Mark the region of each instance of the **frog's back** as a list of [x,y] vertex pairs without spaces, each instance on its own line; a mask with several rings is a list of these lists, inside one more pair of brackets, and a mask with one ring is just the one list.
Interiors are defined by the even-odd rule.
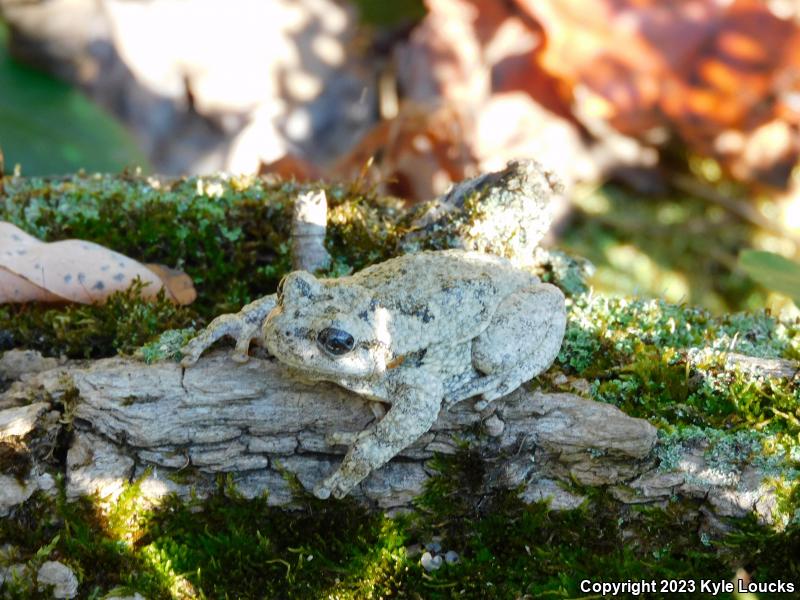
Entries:
[[409,352],[438,343],[458,343],[474,338],[486,328],[499,302],[508,295],[537,281],[534,276],[515,268],[506,260],[492,255],[456,250],[444,250],[405,255],[365,269],[348,279],[369,290],[380,307],[385,308],[392,317],[392,322],[388,324],[401,352]]

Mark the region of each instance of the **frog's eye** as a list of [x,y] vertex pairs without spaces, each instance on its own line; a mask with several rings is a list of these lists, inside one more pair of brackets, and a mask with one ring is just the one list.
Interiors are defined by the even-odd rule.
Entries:
[[317,341],[319,346],[331,355],[338,356],[348,353],[354,348],[354,337],[345,331],[340,329],[330,327],[322,330],[317,337]]

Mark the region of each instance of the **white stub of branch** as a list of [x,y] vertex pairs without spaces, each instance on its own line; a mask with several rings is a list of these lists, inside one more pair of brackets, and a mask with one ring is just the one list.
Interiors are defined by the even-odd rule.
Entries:
[[327,198],[324,190],[319,190],[301,193],[295,200],[292,220],[292,260],[294,269],[312,272],[328,268],[331,262],[331,258],[324,245],[325,241],[327,221]]

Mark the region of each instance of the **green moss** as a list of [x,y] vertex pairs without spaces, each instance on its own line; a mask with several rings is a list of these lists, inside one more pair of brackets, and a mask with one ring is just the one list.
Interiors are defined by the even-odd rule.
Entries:
[[194,327],[175,330],[168,330],[159,335],[157,339],[142,346],[136,351],[136,355],[148,364],[167,359],[178,361],[182,356],[180,350],[196,333]]
[[800,342],[796,323],[781,321],[764,313],[742,314],[714,317],[706,311],[650,300],[633,300],[580,296],[570,299],[568,327],[558,362],[565,371],[590,379],[592,398],[618,406],[631,416],[643,417],[662,427],[689,425],[727,429],[759,428],[795,435],[800,434],[800,422],[795,413],[800,398],[800,386],[796,381],[741,371],[726,364],[725,353],[732,350],[755,357],[788,358],[795,356]]
[[792,358],[797,356],[800,346],[800,325],[796,322],[782,321],[763,312],[741,313],[716,317],[706,310],[668,303],[660,300],[635,299],[582,295],[569,300],[569,326],[566,340],[559,359],[581,374],[592,365],[597,355],[611,353],[617,360],[634,356],[642,344],[663,349],[706,348],[723,351],[731,351],[762,358]]
[[165,298],[163,290],[154,301],[141,300],[139,292],[142,283],[136,282],[128,290],[112,294],[104,305],[84,305],[72,304],[58,307],[40,304],[3,305],[0,309],[0,332],[6,332],[6,346],[40,350],[45,355],[64,355],[75,358],[95,358],[122,353],[131,353],[164,330],[185,327],[194,322],[198,315],[192,308],[177,306]]
[[[483,468],[478,457],[465,448],[453,457],[438,457],[432,465],[441,471],[430,482],[414,513],[392,519],[368,511],[352,501],[320,501],[304,495],[300,510],[286,511],[269,506],[265,497],[247,500],[235,494],[218,494],[206,500],[185,502],[170,497],[158,508],[140,501],[138,484],[130,485],[107,513],[100,512],[89,499],[67,504],[62,493],[54,501],[38,494],[0,523],[0,538],[18,547],[16,561],[61,560],[74,569],[80,580],[79,597],[99,597],[111,591],[138,591],[151,599],[202,597],[273,598],[358,598],[403,597],[445,598],[578,597],[580,580],[605,581],[680,579],[730,579],[736,567],[743,565],[760,581],[798,580],[795,557],[800,546],[800,530],[791,524],[780,535],[751,521],[732,523],[734,532],[718,539],[698,536],[696,502],[670,503],[665,510],[621,505],[600,490],[581,490],[590,498],[580,509],[551,513],[544,504],[524,505],[513,492],[483,494]],[[456,550],[461,560],[428,574],[406,548],[429,541],[441,538],[442,550]],[[9,593],[11,598],[38,598],[34,590],[21,588]]]
[[[52,500],[39,492],[14,511],[13,515],[0,520],[0,539],[16,547],[18,554],[12,562],[23,562],[35,569],[45,560],[57,560],[67,565],[75,572],[80,584],[79,597],[101,597],[103,592],[119,586],[126,586],[137,590],[148,598],[167,598],[169,586],[166,580],[148,566],[126,541],[108,533],[106,516],[88,498],[75,502],[66,502],[62,487],[58,497]],[[32,589],[32,582],[26,578],[22,584],[2,591],[9,598],[42,598],[49,597]]]
[[674,428],[670,431],[660,430],[659,435],[659,444],[655,452],[660,460],[660,468],[666,470],[674,469],[677,465],[676,460],[688,447],[697,446],[704,448],[704,456],[709,466],[724,472],[737,471],[744,465],[752,465],[768,476],[779,476],[791,481],[800,478],[797,462],[790,457],[793,446],[787,446],[788,436],[751,430],[728,431],[694,426]]

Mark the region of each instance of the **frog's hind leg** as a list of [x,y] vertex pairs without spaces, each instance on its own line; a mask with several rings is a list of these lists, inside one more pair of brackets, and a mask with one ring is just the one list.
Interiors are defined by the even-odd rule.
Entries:
[[476,410],[482,410],[492,401],[509,393],[548,368],[556,358],[562,342],[566,324],[566,314],[563,294],[557,287],[545,283],[540,283],[511,294],[501,302],[491,320],[489,327],[473,341],[472,355],[474,368],[484,374],[482,394],[483,400],[476,403]]

